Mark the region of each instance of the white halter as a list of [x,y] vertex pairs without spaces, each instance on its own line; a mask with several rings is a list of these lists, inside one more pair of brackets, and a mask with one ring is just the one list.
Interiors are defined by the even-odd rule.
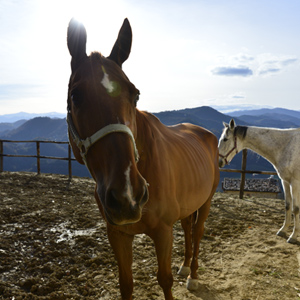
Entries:
[[130,128],[123,124],[111,124],[104,127],[99,130],[91,136],[85,139],[81,139],[74,125],[70,111],[67,115],[67,120],[69,132],[69,140],[71,135],[73,140],[80,151],[81,156],[86,166],[90,170],[87,164],[87,160],[86,159],[88,151],[97,141],[109,134],[119,132],[125,133],[129,135],[132,141],[134,149],[135,159],[137,163],[139,159],[139,156],[134,137]]

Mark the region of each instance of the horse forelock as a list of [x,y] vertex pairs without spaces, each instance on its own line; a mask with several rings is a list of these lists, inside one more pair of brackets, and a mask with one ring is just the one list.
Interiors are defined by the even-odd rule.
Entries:
[[[111,76],[118,78],[122,78],[126,81],[130,82],[129,78],[127,76],[120,67],[111,60],[111,59],[104,56],[99,52],[96,51],[91,53],[89,57],[91,61],[92,64],[96,67],[98,67],[100,63],[102,69],[106,74],[106,72]],[[104,70],[103,68],[104,66]]]
[[248,127],[246,126],[236,126],[234,129],[234,136],[236,136],[244,139],[246,136]]
[[91,60],[94,61],[102,61],[103,56],[102,55],[100,52],[94,51],[96,52],[92,52],[90,55]]
[[223,133],[224,131],[226,136],[227,136],[229,131],[229,127],[225,127],[227,128],[224,128]]

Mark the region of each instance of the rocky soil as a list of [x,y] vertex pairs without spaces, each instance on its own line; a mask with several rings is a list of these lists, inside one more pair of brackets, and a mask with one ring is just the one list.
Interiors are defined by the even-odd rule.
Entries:
[[[18,300],[23,299],[58,300],[71,299],[120,299],[117,267],[106,234],[106,227],[101,217],[93,197],[94,182],[86,178],[73,178],[70,183],[67,177],[58,175],[38,175],[31,173],[9,173],[5,172],[0,174],[0,299]],[[284,200],[249,197],[241,200],[236,197],[221,193],[216,193],[213,199],[210,215],[206,223],[206,233],[200,245],[199,264],[199,289],[192,293],[185,288],[185,279],[177,275],[177,271],[182,261],[184,238],[179,222],[174,225],[174,241],[172,267],[174,275],[173,295],[176,299],[237,300],[300,299],[300,246],[288,244],[286,240],[275,235],[284,221]],[[152,241],[144,234],[135,237],[133,270],[134,276],[134,299],[164,299],[156,278],[157,265]]]

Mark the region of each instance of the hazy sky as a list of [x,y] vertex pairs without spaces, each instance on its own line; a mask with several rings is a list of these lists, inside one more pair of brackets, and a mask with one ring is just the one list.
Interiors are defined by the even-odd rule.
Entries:
[[233,109],[238,106],[249,105],[281,107],[300,110],[300,0],[254,0],[250,1],[216,0],[108,0],[60,1],[18,0],[0,0],[0,115],[22,111],[39,113],[52,111],[65,112],[68,80],[70,75],[70,57],[66,43],[66,33],[69,20],[74,16],[81,20],[86,26],[88,38],[87,52],[98,50],[108,57],[124,18],[128,16],[133,32],[133,43],[130,58],[123,64],[123,69],[130,79],[142,93],[137,108],[154,112],[206,105],[219,107],[231,105]]

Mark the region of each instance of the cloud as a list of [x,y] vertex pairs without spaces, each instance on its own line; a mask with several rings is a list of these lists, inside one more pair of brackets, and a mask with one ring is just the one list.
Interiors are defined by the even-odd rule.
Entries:
[[226,76],[233,76],[244,77],[248,77],[253,75],[253,72],[249,67],[245,66],[232,67],[228,66],[223,66],[221,67],[217,67],[211,70],[211,71],[213,75]]
[[258,55],[257,60],[258,64],[257,71],[257,75],[260,76],[267,76],[279,74],[279,73],[284,71],[289,67],[297,64],[299,60],[297,57],[287,56],[282,55],[278,56],[273,55],[269,53],[266,53]]
[[245,99],[245,96],[237,95],[233,95],[232,98],[235,99]]
[[268,53],[263,53],[256,56],[249,55],[249,54],[240,53],[233,56],[226,57],[222,57],[223,62],[223,66],[217,66],[211,69],[211,73],[218,76],[237,77],[253,77],[255,76],[260,77],[265,77],[278,74],[286,70],[286,69],[299,63],[299,59],[294,56],[279,55],[275,55]]
[[282,66],[286,66],[297,63],[299,60],[296,58],[288,58],[281,61]]
[[270,67],[271,68],[266,68],[259,70],[258,75],[266,76],[267,75],[273,75],[280,72],[281,70],[280,68],[276,68]]
[[244,53],[240,53],[236,55],[231,57],[232,60],[234,61],[238,61],[240,63],[247,63],[251,62],[255,60],[255,57],[252,56]]

